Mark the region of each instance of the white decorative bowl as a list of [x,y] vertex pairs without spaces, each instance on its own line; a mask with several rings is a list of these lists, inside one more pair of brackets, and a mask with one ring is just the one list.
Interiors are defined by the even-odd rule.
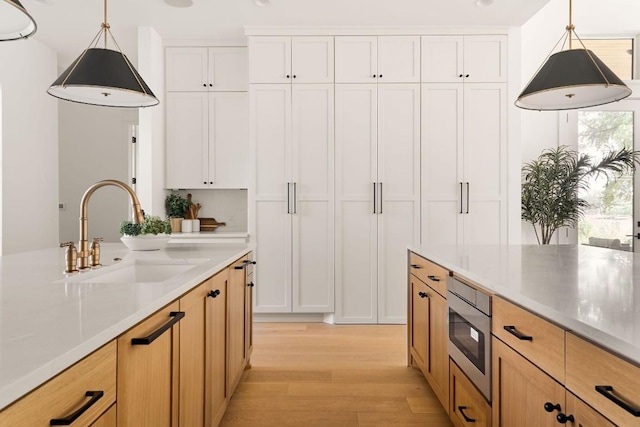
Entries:
[[165,234],[160,234],[156,235],[150,234],[145,235],[133,236],[123,236],[119,239],[131,250],[136,251],[150,251],[163,249],[168,243],[170,239],[169,235]]

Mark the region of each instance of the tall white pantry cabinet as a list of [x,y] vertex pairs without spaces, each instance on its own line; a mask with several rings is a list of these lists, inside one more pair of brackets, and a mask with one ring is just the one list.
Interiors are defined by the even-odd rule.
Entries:
[[255,309],[256,313],[331,313],[336,323],[406,323],[406,246],[431,242],[487,243],[506,242],[506,35],[386,35],[282,36],[249,34],[250,126],[253,177],[252,220],[257,252]]

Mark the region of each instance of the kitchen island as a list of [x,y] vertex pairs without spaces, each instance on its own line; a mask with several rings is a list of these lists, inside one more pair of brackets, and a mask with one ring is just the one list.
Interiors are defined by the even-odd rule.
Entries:
[[[169,245],[165,250],[144,252],[129,251],[121,243],[104,243],[102,247],[102,267],[87,273],[65,274],[64,250],[56,248],[28,252],[0,257],[0,409],[9,405],[161,309],[250,252],[254,246],[247,244],[200,245]],[[103,284],[98,277],[102,271],[108,271],[120,263],[124,264],[145,263],[152,265],[184,265],[180,272],[164,280],[131,283],[115,280]]]
[[[463,426],[473,418],[478,426],[550,426],[569,422],[573,425],[628,426],[640,424],[640,265],[640,257],[632,253],[579,245],[467,246],[422,245],[409,248],[409,363],[421,369],[450,415],[455,426]],[[490,345],[477,347],[479,330],[486,338],[487,328],[478,329],[476,317],[461,318],[452,307],[457,297],[446,289],[459,281],[491,297]],[[467,363],[475,357],[492,360],[482,379]],[[461,341],[470,350],[462,360],[454,351]],[[489,375],[491,394],[482,395],[480,387]],[[475,307],[476,301],[470,294],[466,302]],[[451,333],[458,344],[452,344]]]

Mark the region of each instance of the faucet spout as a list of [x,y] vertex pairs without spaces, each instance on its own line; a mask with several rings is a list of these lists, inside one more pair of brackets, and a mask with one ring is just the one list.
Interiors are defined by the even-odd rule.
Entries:
[[78,248],[78,270],[89,268],[88,261],[90,253],[88,239],[88,202],[94,192],[99,188],[106,186],[115,186],[126,191],[129,195],[133,211],[133,223],[141,223],[145,220],[141,209],[139,200],[133,189],[123,182],[116,180],[104,180],[96,183],[89,187],[84,194],[81,200],[80,207],[80,238]]

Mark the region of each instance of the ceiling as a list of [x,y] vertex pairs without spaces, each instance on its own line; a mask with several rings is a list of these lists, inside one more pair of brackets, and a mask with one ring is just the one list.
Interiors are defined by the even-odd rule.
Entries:
[[[482,26],[521,26],[547,3],[568,0],[494,0],[490,6],[478,6],[476,0],[260,0],[269,4],[259,7],[254,0],[193,0],[191,8],[170,7],[165,0],[108,0],[108,19],[112,32],[123,51],[135,62],[137,49],[137,26],[151,26],[165,39],[198,39],[243,42],[244,26],[453,26],[457,27]],[[100,28],[103,17],[103,0],[21,0],[38,24],[38,31],[34,37],[59,52],[59,66],[65,67],[87,47]],[[580,0],[574,3],[574,21],[581,35],[590,30],[601,34],[623,31],[628,33],[639,26],[637,18],[640,14],[640,2],[636,0]],[[189,0],[166,0],[173,3]]]

